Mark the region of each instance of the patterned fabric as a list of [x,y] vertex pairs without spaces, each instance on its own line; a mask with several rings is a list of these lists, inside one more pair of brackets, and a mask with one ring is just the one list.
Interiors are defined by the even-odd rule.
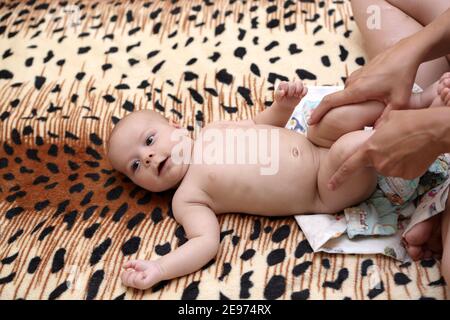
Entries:
[[185,241],[184,232],[173,218],[170,207],[172,192],[151,193],[133,185],[128,179],[113,170],[105,157],[106,142],[113,124],[130,111],[147,108],[175,118],[195,136],[201,127],[212,120],[248,118],[272,103],[274,81],[299,78],[312,85],[339,84],[365,61],[360,35],[351,16],[349,1],[145,1],[30,1],[0,1],[0,299],[292,299],[393,299],[446,298],[438,263],[434,260],[403,264],[382,256],[354,256],[313,254],[293,217],[272,218],[235,214],[219,216],[221,227],[221,247],[217,257],[200,271],[178,279],[162,282],[146,292],[129,290],[122,286],[119,277],[122,262],[132,258],[154,259],[169,252]]

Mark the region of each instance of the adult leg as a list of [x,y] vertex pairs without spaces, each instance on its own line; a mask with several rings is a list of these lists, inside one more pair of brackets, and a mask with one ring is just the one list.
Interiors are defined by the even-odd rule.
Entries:
[[[425,1],[419,0],[385,0],[394,6],[401,10],[424,26],[428,25],[430,23],[445,11],[450,8],[450,0],[429,0]],[[450,64],[450,53],[446,57],[449,64]]]
[[421,0],[385,0],[392,5],[396,7],[411,17],[424,26],[428,25],[430,23],[450,7],[450,0],[429,0],[425,1]]
[[[353,12],[355,20],[363,37],[365,46],[370,59],[395,44],[400,40],[413,34],[421,30],[424,27],[412,17],[395,6],[384,0],[354,0],[352,3]],[[449,64],[445,58],[440,58],[435,60],[422,63],[418,70],[415,80],[417,84],[423,88],[427,87],[438,80],[443,73],[449,70]],[[376,8],[380,14],[380,23],[371,25],[369,22],[375,11],[371,11],[371,8]],[[429,5],[429,1],[425,2]]]

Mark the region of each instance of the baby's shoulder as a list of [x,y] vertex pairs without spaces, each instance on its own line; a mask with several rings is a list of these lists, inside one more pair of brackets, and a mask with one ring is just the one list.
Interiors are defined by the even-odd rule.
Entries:
[[198,183],[197,179],[190,179],[187,177],[188,179],[185,178],[181,184],[177,189],[173,197],[172,201],[172,205],[179,204],[184,204],[189,203],[191,204],[196,203],[200,204],[202,203],[206,203],[207,199],[206,194],[203,190],[200,183]]
[[188,206],[193,206],[197,207],[202,206],[209,207],[209,203],[208,198],[200,189],[195,187],[191,188],[178,188],[173,197],[172,202],[172,211],[174,216],[176,220],[179,220],[185,211]]

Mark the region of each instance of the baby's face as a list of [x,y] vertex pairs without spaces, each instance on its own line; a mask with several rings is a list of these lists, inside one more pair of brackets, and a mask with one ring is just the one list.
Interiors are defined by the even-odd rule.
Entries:
[[172,132],[179,129],[171,125],[166,121],[154,118],[150,113],[140,113],[136,115],[132,114],[127,118],[122,120],[124,123],[119,123],[110,140],[108,155],[111,163],[115,169],[125,174],[136,184],[150,191],[157,192],[164,191],[176,186],[183,178],[188,168],[188,164],[175,164],[171,159],[172,147],[181,142],[171,139]]

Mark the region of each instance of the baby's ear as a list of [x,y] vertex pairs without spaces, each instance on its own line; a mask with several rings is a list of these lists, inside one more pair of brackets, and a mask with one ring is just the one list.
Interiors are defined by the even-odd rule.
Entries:
[[178,129],[182,127],[181,126],[177,120],[172,117],[170,117],[169,120],[169,125],[174,127]]

